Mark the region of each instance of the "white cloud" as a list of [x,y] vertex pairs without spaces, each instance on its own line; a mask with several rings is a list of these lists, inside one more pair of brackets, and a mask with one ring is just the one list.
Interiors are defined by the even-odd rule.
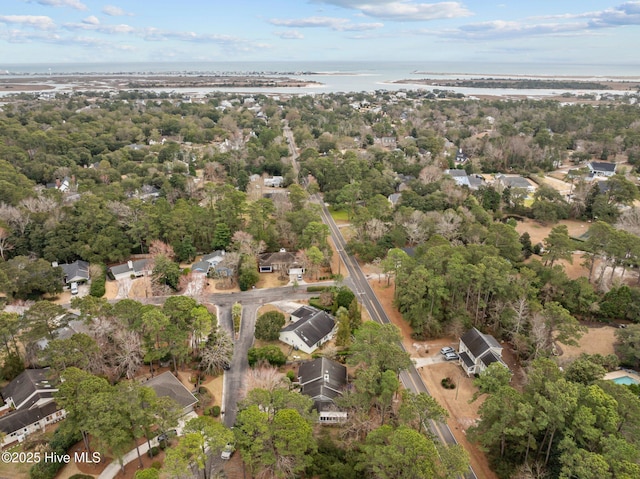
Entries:
[[300,32],[296,30],[286,30],[288,31],[284,31],[274,32],[275,35],[283,39],[292,39],[296,40],[300,39],[304,39],[304,35]]
[[427,21],[441,19],[457,18],[471,16],[472,14],[462,3],[457,2],[422,3],[411,0],[315,0],[321,3],[326,3],[346,8],[358,10],[364,14],[372,17],[395,21]]
[[82,20],[83,23],[90,25],[99,25],[100,23],[99,19],[95,16],[92,15]]
[[119,7],[111,5],[107,5],[102,9],[102,13],[103,13],[110,16],[133,16],[133,14],[126,11]]
[[47,6],[60,7],[68,7],[84,11],[88,10],[88,7],[82,3],[78,0],[35,0],[36,3]]
[[38,29],[54,29],[55,25],[54,21],[48,16],[19,15],[7,15],[5,16],[0,16],[0,23],[11,24],[16,24],[24,26],[29,26]]
[[435,33],[453,38],[470,40],[485,39],[493,39],[541,36],[569,36],[588,35],[605,28],[616,28],[629,25],[640,25],[640,1],[631,1],[605,10],[530,17],[522,20],[512,21],[496,20],[466,25],[458,29],[442,32],[429,32],[429,34]]
[[383,23],[370,23],[354,24],[348,19],[332,17],[323,17],[317,16],[298,19],[272,19],[268,22],[277,26],[282,26],[292,28],[329,28],[336,31],[358,31],[369,30],[383,27]]
[[69,23],[62,25],[65,29],[73,31],[77,30],[92,31],[107,34],[126,34],[135,33],[137,29],[129,25],[123,24],[115,25],[111,25],[96,23],[87,22],[88,19],[84,19],[82,23]]

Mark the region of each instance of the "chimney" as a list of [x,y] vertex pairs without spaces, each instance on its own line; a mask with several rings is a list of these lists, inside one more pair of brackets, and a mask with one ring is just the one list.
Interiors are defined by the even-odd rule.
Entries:
[[135,269],[133,267],[133,261],[129,260],[130,261],[127,261],[128,268],[131,270]]
[[53,268],[58,267],[59,265],[57,261],[53,261],[51,264]]

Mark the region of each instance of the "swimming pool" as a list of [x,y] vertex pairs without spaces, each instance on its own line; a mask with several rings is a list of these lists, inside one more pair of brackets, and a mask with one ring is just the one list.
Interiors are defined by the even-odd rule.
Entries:
[[613,381],[617,384],[627,385],[636,384],[640,384],[637,380],[629,376],[623,376],[613,379]]

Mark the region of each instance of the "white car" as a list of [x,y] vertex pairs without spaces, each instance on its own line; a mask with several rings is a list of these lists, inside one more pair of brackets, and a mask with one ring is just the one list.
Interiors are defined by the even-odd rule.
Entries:
[[76,282],[72,282],[70,285],[70,290],[72,295],[77,295],[78,293],[78,283]]
[[221,455],[221,459],[225,460],[229,460],[233,454],[235,450],[235,448],[233,444],[232,443],[228,443],[222,451]]
[[455,353],[455,352],[454,348],[450,347],[445,347],[441,348],[440,352],[442,355],[446,355],[448,353]]

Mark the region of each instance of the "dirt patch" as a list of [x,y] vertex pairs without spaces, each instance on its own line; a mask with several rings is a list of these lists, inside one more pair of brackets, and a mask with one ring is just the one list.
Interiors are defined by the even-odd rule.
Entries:
[[604,355],[615,354],[614,345],[616,341],[615,334],[617,328],[610,326],[605,325],[601,326],[589,327],[588,332],[583,335],[579,341],[579,345],[575,346],[559,345],[562,352],[560,358],[563,360],[577,358],[581,353],[594,354],[600,354]]
[[540,243],[548,236],[552,228],[558,225],[566,225],[570,236],[578,237],[585,233],[589,229],[590,225],[588,222],[573,220],[562,220],[555,224],[543,225],[534,220],[528,218],[521,221],[518,221],[515,229],[521,236],[525,231],[529,233],[533,245]]

